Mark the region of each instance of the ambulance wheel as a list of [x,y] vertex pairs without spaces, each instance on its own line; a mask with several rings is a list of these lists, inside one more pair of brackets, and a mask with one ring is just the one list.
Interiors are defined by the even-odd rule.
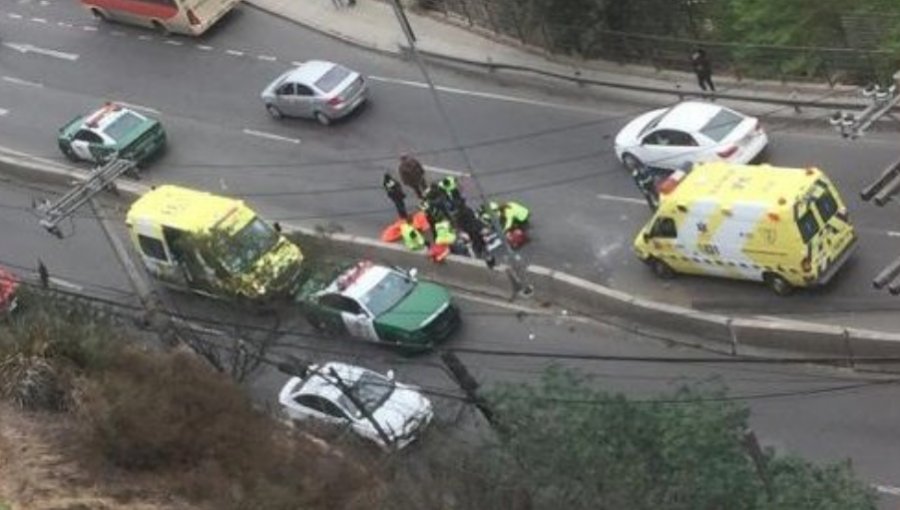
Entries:
[[656,276],[661,279],[673,279],[676,275],[675,271],[665,262],[661,260],[655,258],[651,258],[648,262],[651,269]]
[[643,163],[636,157],[629,153],[625,153],[622,157],[622,162],[625,168],[630,172],[643,168]]
[[776,294],[780,296],[788,296],[793,292],[794,288],[786,279],[779,275],[774,273],[767,273],[764,277],[764,281],[769,288]]

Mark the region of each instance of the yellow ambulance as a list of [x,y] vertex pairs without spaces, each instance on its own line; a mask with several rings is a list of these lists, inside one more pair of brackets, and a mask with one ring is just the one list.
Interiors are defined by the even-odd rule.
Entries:
[[782,168],[765,165],[755,166],[713,162],[697,166],[688,173],[677,171],[659,184],[660,204],[654,215],[638,234],[634,243],[635,253],[661,278],[671,278],[678,273],[711,275],[764,282],[778,295],[788,295],[795,288],[826,284],[850,257],[858,243],[845,206],[833,184],[822,171],[816,168]]
[[155,187],[133,203],[125,218],[133,244],[149,273],[167,285],[215,297],[238,298],[261,301],[292,294],[300,283],[302,254],[299,248],[283,236],[280,231],[261,219],[243,201],[170,185]]

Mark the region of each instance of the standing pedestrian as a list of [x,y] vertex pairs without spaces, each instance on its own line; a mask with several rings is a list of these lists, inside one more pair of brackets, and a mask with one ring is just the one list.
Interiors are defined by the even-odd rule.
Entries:
[[654,176],[650,173],[644,165],[638,165],[632,171],[632,176],[638,188],[644,196],[651,210],[655,212],[659,204],[659,198],[657,193]]
[[712,80],[712,70],[711,63],[705,51],[701,48],[696,48],[691,57],[691,61],[692,67],[697,77],[698,83],[701,89],[705,92],[708,87],[710,91],[715,91],[715,87]]
[[398,171],[403,184],[413,189],[419,199],[423,199],[426,187],[426,183],[424,168],[419,161],[405,153],[401,155]]
[[400,183],[392,177],[389,173],[385,173],[383,179],[383,187],[388,197],[393,203],[397,211],[399,217],[404,220],[408,220],[408,215],[405,203],[405,194]]

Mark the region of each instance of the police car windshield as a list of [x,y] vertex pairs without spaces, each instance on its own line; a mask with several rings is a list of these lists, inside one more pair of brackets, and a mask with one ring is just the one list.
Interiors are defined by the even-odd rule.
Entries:
[[123,138],[142,123],[142,119],[133,113],[125,112],[110,124],[103,130],[105,134],[115,140],[119,140]]
[[[367,371],[363,373],[357,381],[351,386],[349,391],[352,396],[364,406],[367,412],[374,413],[390,396],[394,390],[394,382],[376,373]],[[347,400],[341,403],[348,409],[356,409],[348,397],[342,395],[342,398]]]
[[236,233],[229,236],[223,236],[220,244],[221,260],[226,269],[233,274],[243,273],[250,269],[260,257],[272,249],[279,240],[278,234],[266,223],[258,218],[254,219]]
[[360,299],[361,303],[376,317],[386,312],[395,306],[407,296],[414,288],[416,284],[412,279],[393,271],[389,271],[384,278],[375,285],[364,295]]

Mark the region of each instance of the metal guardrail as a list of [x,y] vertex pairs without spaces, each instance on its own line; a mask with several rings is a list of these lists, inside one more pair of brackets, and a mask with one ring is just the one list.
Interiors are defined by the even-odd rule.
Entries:
[[[677,96],[680,100],[686,97],[697,97],[759,103],[790,107],[798,111],[802,108],[817,108],[833,110],[848,110],[864,108],[865,102],[833,101],[823,102],[822,98],[812,99],[787,98],[770,95],[765,96],[738,94],[728,92],[711,94],[700,92],[690,92],[678,87],[672,88],[633,84],[589,78],[581,75],[568,75],[522,65],[495,62],[472,60],[418,49],[419,54],[430,59],[486,68],[493,70],[504,70],[524,72],[568,81],[581,85],[587,85],[639,92]],[[402,50],[408,53],[408,48],[404,46]]]

